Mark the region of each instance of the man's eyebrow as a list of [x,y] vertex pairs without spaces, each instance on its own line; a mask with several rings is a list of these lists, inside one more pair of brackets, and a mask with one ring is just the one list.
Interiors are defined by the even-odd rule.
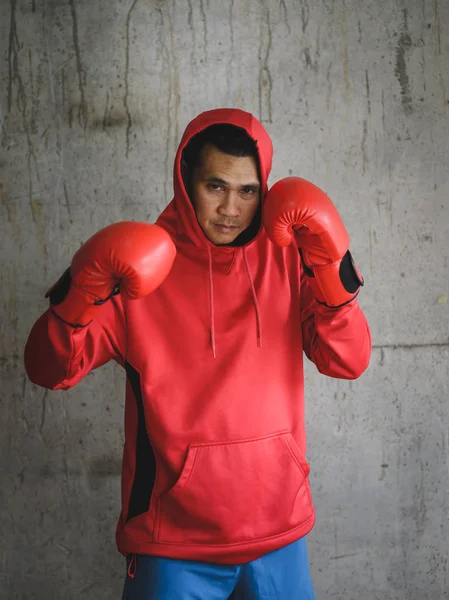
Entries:
[[[227,181],[219,177],[215,176],[212,176],[205,178],[205,181],[209,183],[214,183],[222,185],[228,185]],[[244,188],[248,188],[256,190],[260,190],[260,183],[258,182],[252,182],[247,184],[243,184],[239,187]]]
[[229,185],[227,184],[229,183],[221,178],[215,176],[211,176],[206,178],[205,179],[206,182],[215,183],[223,185]]
[[256,182],[252,183],[249,183],[241,186],[241,187],[250,188],[256,190],[260,189],[260,183]]

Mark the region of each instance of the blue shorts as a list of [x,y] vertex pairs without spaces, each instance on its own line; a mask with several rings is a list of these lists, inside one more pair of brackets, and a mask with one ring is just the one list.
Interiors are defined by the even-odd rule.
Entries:
[[122,600],[311,600],[315,600],[310,575],[305,537],[285,547],[267,554],[251,562],[239,565],[228,565],[157,557],[138,554],[127,558],[127,570],[133,577],[127,573]]

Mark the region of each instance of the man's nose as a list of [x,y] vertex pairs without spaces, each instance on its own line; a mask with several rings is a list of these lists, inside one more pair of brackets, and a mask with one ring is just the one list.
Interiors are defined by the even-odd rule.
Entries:
[[219,207],[219,213],[224,216],[235,217],[239,215],[238,195],[231,191],[230,191],[224,196],[223,201]]

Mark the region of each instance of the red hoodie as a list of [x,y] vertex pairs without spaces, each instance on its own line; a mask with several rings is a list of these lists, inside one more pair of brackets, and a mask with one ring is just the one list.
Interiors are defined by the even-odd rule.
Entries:
[[245,129],[258,145],[263,195],[271,166],[272,146],[268,135],[256,118],[240,110],[220,109],[201,114],[189,124],[179,147],[174,168],[174,198],[157,222],[171,234],[178,252],[170,275],[156,291],[143,299],[128,301],[117,295],[100,309],[97,318],[84,328],[71,328],[49,310],[34,324],[25,351],[25,365],[31,381],[49,389],[67,389],[78,383],[88,372],[113,358],[126,369],[125,440],[122,475],[122,509],[117,528],[117,545],[122,554],[139,553],[223,563],[245,563],[307,535],[315,520],[309,485],[304,420],[303,352],[328,376],[351,379],[359,376],[369,364],[371,345],[369,328],[357,300],[335,311],[316,304],[302,272],[298,252],[294,245],[281,249],[270,243],[262,227],[252,241],[241,247],[214,246],[202,233],[182,180],[180,166],[181,152],[191,137],[211,124],[228,122]]

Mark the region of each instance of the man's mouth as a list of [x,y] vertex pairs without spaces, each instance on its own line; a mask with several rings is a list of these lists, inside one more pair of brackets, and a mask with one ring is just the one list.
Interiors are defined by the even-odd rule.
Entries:
[[214,226],[220,231],[224,233],[230,232],[233,231],[238,228],[238,227],[234,225],[230,225],[218,223],[215,223]]

